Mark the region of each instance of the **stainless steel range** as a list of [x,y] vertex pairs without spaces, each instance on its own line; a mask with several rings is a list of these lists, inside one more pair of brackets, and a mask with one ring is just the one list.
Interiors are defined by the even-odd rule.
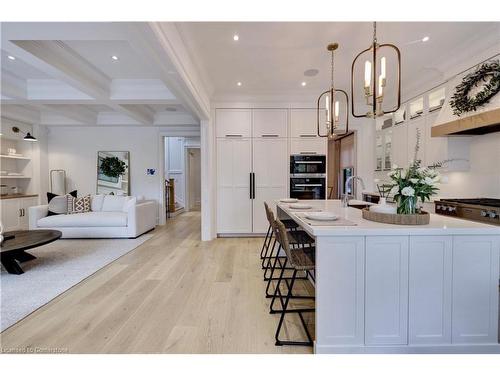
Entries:
[[470,220],[481,222],[489,224],[500,225],[500,199],[482,198],[475,198],[471,199],[443,199],[435,202],[435,213]]

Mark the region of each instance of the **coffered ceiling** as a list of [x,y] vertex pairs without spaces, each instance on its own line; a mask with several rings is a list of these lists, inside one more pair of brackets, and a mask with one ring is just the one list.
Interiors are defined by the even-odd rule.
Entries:
[[199,121],[190,104],[183,99],[182,82],[170,61],[160,52],[162,48],[157,38],[151,37],[151,29],[148,23],[2,23],[1,49],[2,117],[20,121],[45,125],[150,125],[162,126],[175,125],[198,125]]
[[[216,22],[184,22],[177,25],[193,58],[213,89],[213,96],[227,98],[242,95],[316,95],[328,87],[330,80],[330,56],[325,47],[331,42],[338,42],[340,46],[336,54],[335,75],[336,87],[349,89],[351,62],[358,52],[369,47],[372,40],[372,22],[318,22],[314,23],[288,22],[250,22],[246,23]],[[477,52],[496,45],[500,52],[500,23],[456,22],[378,22],[377,27],[378,42],[389,42],[398,45],[402,54],[402,68],[403,98],[418,89],[434,84],[446,77],[447,67],[457,60],[475,57]],[[313,77],[303,76],[307,69],[318,69],[319,73]],[[429,41],[421,42],[425,36],[429,37]],[[237,42],[232,38],[238,34]]]

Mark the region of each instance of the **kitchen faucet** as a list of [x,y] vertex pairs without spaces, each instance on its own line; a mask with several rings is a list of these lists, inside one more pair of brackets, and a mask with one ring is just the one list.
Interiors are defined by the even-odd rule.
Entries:
[[[349,184],[351,181],[356,180],[360,182],[363,189],[365,189],[365,184],[362,178],[358,176],[351,176],[346,180],[345,184],[345,188],[344,193],[342,197],[342,206],[344,207],[348,207],[348,204],[349,200],[353,198],[355,196],[350,195],[347,193]],[[352,183],[353,193],[354,191],[354,184],[352,181],[351,185]]]

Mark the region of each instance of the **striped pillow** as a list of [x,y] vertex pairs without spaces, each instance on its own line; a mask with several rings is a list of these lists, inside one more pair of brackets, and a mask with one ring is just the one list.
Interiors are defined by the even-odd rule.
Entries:
[[67,199],[67,212],[68,214],[72,214],[90,212],[91,210],[91,196],[89,195],[83,196],[85,197],[76,198],[68,194]]

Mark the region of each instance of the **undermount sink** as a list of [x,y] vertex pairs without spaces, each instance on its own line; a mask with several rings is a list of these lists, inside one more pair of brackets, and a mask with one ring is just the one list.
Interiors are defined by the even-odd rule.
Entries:
[[359,209],[362,209],[375,204],[373,203],[360,200],[353,200],[355,199],[348,201],[348,206],[351,207]]

